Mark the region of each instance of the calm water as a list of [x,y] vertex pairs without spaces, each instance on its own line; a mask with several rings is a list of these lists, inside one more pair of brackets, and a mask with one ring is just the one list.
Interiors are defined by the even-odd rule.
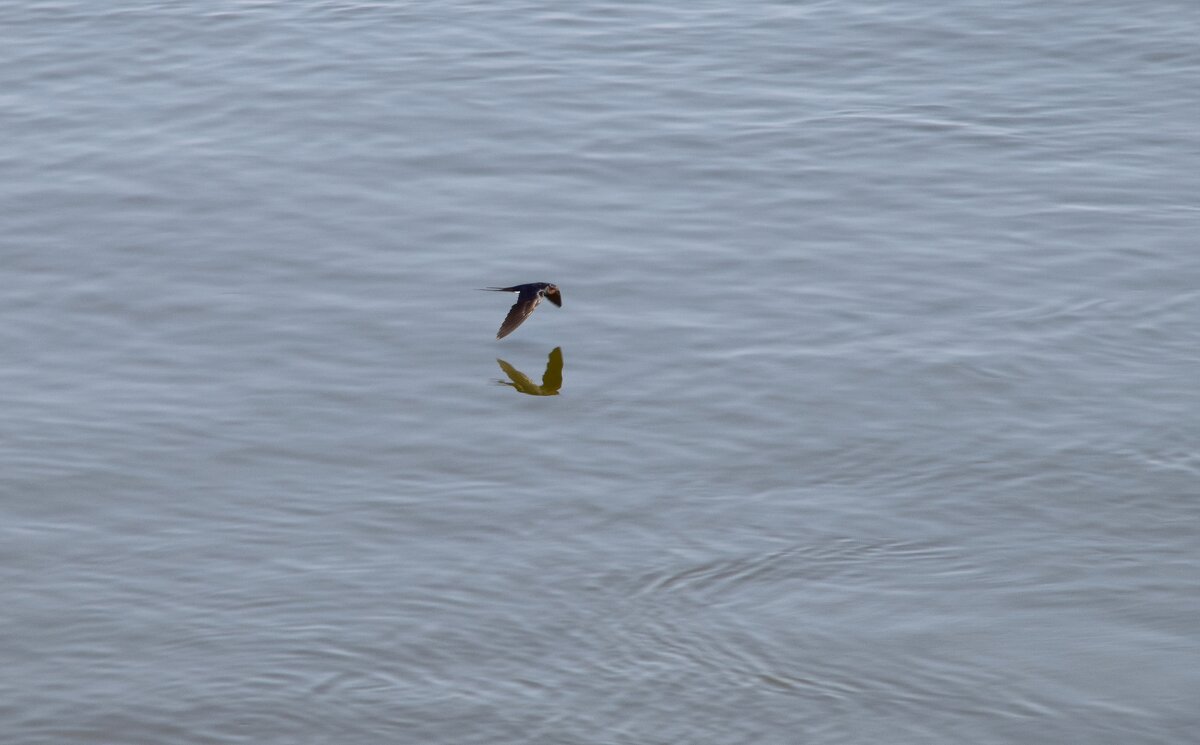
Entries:
[[[1200,135],[1200,17],[1193,2],[755,2],[156,2],[0,2],[0,732],[7,743],[623,743],[1114,743],[1194,743],[1200,718]],[[565,307],[543,306],[509,339],[492,339],[513,298],[475,287],[556,281]]]

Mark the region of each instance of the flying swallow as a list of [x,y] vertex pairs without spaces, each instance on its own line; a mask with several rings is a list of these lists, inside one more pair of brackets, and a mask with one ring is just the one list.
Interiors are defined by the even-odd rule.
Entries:
[[491,287],[482,289],[496,291],[514,292],[519,293],[516,303],[511,307],[498,332],[496,338],[501,339],[508,335],[523,323],[544,298],[559,307],[563,306],[560,289],[555,285],[543,282],[537,282],[508,287]]

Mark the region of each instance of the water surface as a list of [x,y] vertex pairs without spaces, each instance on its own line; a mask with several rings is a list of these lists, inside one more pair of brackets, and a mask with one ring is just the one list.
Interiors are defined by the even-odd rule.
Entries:
[[[1199,637],[1200,251],[1197,18],[1190,2],[1093,4],[657,3],[76,2],[0,5],[0,278],[0,665],[0,730],[19,743],[1112,743],[1181,743],[1195,736]],[[556,281],[565,306],[544,305],[508,339],[492,339],[513,298],[473,288]]]

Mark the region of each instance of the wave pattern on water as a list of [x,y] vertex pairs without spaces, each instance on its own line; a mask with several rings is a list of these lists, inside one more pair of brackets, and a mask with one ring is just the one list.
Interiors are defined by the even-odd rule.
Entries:
[[[442,5],[357,2],[55,2],[0,5],[1,181],[0,580],[5,588],[0,730],[20,743],[693,742],[1180,743],[1197,729],[1196,592],[1200,315],[1200,162],[1192,106],[1200,62],[1189,2],[1001,5],[584,2],[570,7],[534,0]],[[534,281],[560,283],[569,302],[495,342],[496,307],[472,288]]]

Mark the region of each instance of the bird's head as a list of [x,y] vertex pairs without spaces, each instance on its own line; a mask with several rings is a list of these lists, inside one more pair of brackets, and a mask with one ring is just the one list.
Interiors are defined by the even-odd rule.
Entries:
[[562,302],[561,293],[558,287],[553,284],[549,284],[543,291],[543,296],[558,307],[562,307]]

